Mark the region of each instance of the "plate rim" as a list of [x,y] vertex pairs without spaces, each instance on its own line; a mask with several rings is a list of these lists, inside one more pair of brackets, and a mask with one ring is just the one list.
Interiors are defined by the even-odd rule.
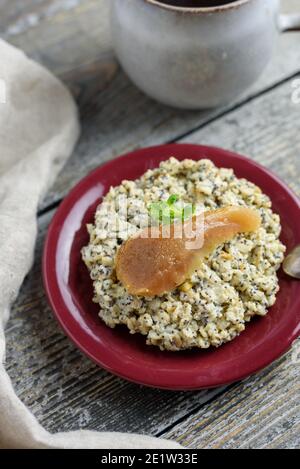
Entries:
[[[272,171],[261,164],[241,154],[220,147],[195,144],[191,143],[168,143],[170,144],[155,145],[136,149],[116,157],[98,166],[90,171],[71,188],[61,202],[55,212],[48,227],[46,237],[44,242],[42,258],[42,277],[44,288],[48,302],[57,321],[66,335],[75,345],[81,352],[99,366],[111,373],[133,383],[159,389],[179,391],[185,391],[207,389],[228,385],[234,382],[242,380],[257,373],[272,363],[288,351],[300,334],[300,324],[298,321],[298,327],[293,331],[280,348],[280,351],[276,352],[272,358],[267,357],[265,360],[261,360],[259,365],[253,365],[252,370],[244,373],[238,373],[238,377],[226,381],[217,379],[209,385],[202,386],[197,384],[189,385],[179,385],[153,383],[153,379],[148,380],[146,376],[144,379],[134,378],[125,372],[112,368],[106,363],[100,362],[91,351],[84,347],[72,332],[57,309],[57,303],[55,298],[55,294],[60,293],[59,284],[57,280],[56,269],[49,265],[49,259],[51,259],[50,250],[53,257],[53,244],[57,247],[61,227],[59,221],[64,212],[69,213],[69,208],[74,205],[74,198],[84,187],[89,179],[99,171],[104,171],[115,165],[117,161],[129,159],[139,153],[139,157],[143,158],[142,153],[162,149],[171,149],[175,147],[195,148],[199,151],[215,151],[223,153],[225,158],[226,154],[249,163],[254,167],[266,174],[285,191],[297,206],[300,214],[300,200],[293,190]],[[205,156],[199,159],[209,158],[209,156]],[[53,284],[57,291],[53,292]],[[172,352],[176,354],[181,352]],[[170,151],[170,158],[172,154]]]

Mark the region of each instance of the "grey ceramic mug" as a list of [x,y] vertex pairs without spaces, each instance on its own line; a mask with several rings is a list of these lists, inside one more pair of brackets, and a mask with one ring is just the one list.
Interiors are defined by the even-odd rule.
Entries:
[[156,0],[112,0],[111,20],[113,43],[118,58],[124,69],[135,84],[151,97],[166,104],[181,108],[190,109],[209,108],[218,106],[230,101],[247,89],[259,77],[271,57],[279,32],[292,29],[300,29],[300,14],[279,16],[280,0],[236,0],[217,7],[191,8],[171,6]]

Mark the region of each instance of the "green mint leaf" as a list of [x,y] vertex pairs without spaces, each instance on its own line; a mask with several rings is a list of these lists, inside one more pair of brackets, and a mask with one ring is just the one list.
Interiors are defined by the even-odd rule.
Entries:
[[153,219],[157,222],[164,224],[172,223],[177,220],[181,220],[184,221],[190,218],[195,212],[195,206],[192,204],[188,204],[184,206],[175,203],[179,201],[179,196],[175,194],[172,195],[165,201],[156,202],[151,204],[148,209],[151,217]]
[[174,205],[178,200],[179,202],[179,196],[175,194],[173,195],[172,195],[168,198],[167,203],[169,205]]

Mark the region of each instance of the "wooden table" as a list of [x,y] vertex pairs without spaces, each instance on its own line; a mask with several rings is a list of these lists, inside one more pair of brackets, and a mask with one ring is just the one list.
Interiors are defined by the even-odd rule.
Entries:
[[[243,153],[273,169],[300,195],[300,104],[292,103],[293,83],[300,71],[300,33],[288,33],[281,37],[271,64],[261,78],[250,91],[229,106],[208,112],[186,112],[174,110],[152,101],[135,88],[116,63],[109,38],[108,0],[0,0],[0,35],[24,50],[32,57],[44,64],[67,83],[75,95],[79,105],[82,121],[82,136],[74,154],[41,205],[39,215],[39,234],[34,265],[22,288],[7,328],[7,367],[18,395],[49,431],[65,431],[81,428],[114,431],[138,432],[175,439],[189,448],[300,448],[299,376],[300,358],[300,342],[296,343],[291,351],[255,376],[229,386],[208,391],[190,392],[169,392],[141,387],[118,378],[97,367],[81,354],[63,334],[47,304],[41,280],[41,252],[46,229],[60,201],[73,185],[93,168],[121,153],[143,146],[176,141],[217,145]],[[282,3],[285,10],[299,11],[299,0],[287,1]]]

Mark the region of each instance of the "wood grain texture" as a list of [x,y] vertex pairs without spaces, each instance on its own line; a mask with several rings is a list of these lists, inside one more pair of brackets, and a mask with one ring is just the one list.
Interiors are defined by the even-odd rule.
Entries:
[[19,36],[38,27],[42,23],[60,15],[62,13],[72,11],[86,0],[16,0],[0,0],[0,7],[1,11],[0,26],[1,34],[6,37]]
[[[118,66],[112,50],[108,20],[109,0],[36,0],[37,11],[34,7],[34,0],[30,0],[30,5],[11,25],[7,24],[3,36],[45,65],[64,80],[71,88],[78,102],[82,121],[82,136],[74,154],[41,205],[44,208],[61,199],[68,191],[73,184],[95,167],[119,154],[142,146],[157,144],[178,139],[223,114],[234,107],[261,93],[300,71],[300,62],[299,33],[289,33],[281,36],[275,49],[274,57],[261,78],[247,93],[226,107],[208,111],[179,111],[159,104],[147,97],[133,85]],[[291,0],[286,0],[284,4],[286,9],[295,11],[295,3]],[[36,19],[31,25],[27,17],[36,14]],[[22,20],[27,24],[21,27]]]
[[277,448],[288,449],[300,447],[299,435],[300,423],[300,407],[299,403],[300,393],[299,375],[300,367],[300,359],[296,360],[296,352],[300,353],[300,341],[296,341],[293,350],[259,374],[233,386],[230,390],[215,399],[209,404],[204,406],[196,413],[162,435],[176,440],[185,446],[192,448],[233,448],[237,449],[256,448]]
[[293,86],[293,79],[283,85],[253,100],[246,105],[238,108],[199,130],[188,135],[182,142],[198,143],[218,146],[244,154],[271,169],[281,177],[300,197],[300,104],[293,104],[292,100]]

